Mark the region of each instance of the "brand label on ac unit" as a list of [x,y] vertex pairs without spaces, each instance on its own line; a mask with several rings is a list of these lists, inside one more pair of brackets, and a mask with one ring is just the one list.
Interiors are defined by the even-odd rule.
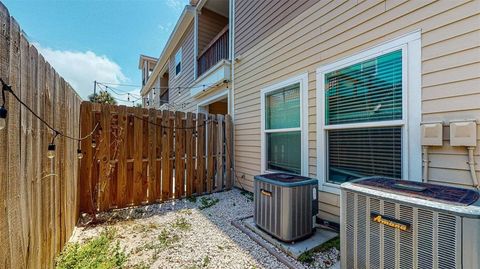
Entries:
[[380,214],[375,212],[371,212],[371,217],[372,221],[388,226],[392,228],[398,229],[402,231],[409,231],[410,229],[410,224],[393,218],[386,216]]

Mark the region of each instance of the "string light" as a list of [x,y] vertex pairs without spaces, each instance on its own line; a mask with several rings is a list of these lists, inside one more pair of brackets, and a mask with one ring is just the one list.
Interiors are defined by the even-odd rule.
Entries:
[[49,159],[53,159],[55,156],[56,145],[52,143],[51,143],[48,145],[48,149],[47,156]]
[[0,82],[2,85],[2,104],[0,108],[0,129],[5,128],[6,123],[6,119],[8,111],[4,106],[5,104],[5,92],[9,92],[15,99],[36,118],[42,122],[46,127],[54,132],[54,135],[51,142],[48,146],[47,151],[47,157],[52,160],[55,156],[56,145],[55,144],[55,140],[57,136],[61,136],[67,139],[74,140],[79,142],[88,138],[94,134],[100,123],[97,123],[95,127],[87,136],[78,138],[70,136],[56,129],[42,118],[27,105],[14,93],[10,85],[6,84],[0,77]]
[[4,129],[6,127],[6,123],[7,111],[4,106],[3,104],[0,108],[0,130]]
[[77,157],[79,160],[83,159],[84,155],[81,149],[79,149],[81,148],[77,149]]
[[77,157],[79,160],[83,159],[84,155],[81,149],[80,145],[80,141],[78,141],[77,152]]
[[2,90],[2,104],[0,108],[0,130],[4,129],[6,126],[6,119],[8,112],[7,114],[7,109],[3,106],[5,106],[5,89],[6,85],[4,84],[3,83]]
[[55,134],[52,139],[52,140],[48,146],[47,156],[49,159],[53,159],[54,158],[56,154],[55,151],[56,149],[55,140],[59,134],[61,133],[55,130]]
[[98,147],[97,146],[95,139],[92,139],[91,147],[94,148]]

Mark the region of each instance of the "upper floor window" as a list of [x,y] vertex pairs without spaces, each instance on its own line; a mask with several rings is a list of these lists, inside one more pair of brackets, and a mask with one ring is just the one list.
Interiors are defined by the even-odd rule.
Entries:
[[180,48],[175,55],[175,75],[176,75],[180,74],[182,67],[182,48]]

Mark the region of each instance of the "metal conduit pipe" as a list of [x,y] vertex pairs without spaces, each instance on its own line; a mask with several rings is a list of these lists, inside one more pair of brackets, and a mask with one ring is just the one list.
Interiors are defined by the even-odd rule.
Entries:
[[428,182],[429,174],[429,162],[428,150],[428,146],[423,146],[423,182],[426,183]]

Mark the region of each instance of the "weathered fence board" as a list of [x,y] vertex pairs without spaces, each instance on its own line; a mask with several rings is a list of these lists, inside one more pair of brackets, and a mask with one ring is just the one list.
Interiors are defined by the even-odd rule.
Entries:
[[227,165],[226,151],[232,147],[231,124],[231,117],[220,115],[210,115],[207,122],[204,114],[164,111],[158,111],[153,109],[129,108],[122,106],[101,105],[84,102],[81,108],[81,135],[85,137],[98,123],[99,127],[93,137],[98,137],[96,149],[90,146],[91,141],[86,140],[82,145],[86,153],[80,164],[80,211],[89,213],[100,212],[116,208],[153,203],[223,190],[232,187],[225,171],[231,167],[231,163]]
[[[78,168],[76,154],[77,142],[59,137],[55,140],[57,158],[47,159],[47,148],[53,136],[52,132],[10,94],[6,92],[7,127],[0,131],[0,203],[1,207],[0,214],[0,268],[54,268],[54,259],[70,236],[78,218],[77,179]],[[12,18],[4,5],[0,3],[0,24],[3,28],[0,32],[0,77],[11,86],[13,92],[29,107],[37,114],[63,133],[73,136],[79,136],[79,112],[81,100],[69,85],[61,78],[28,41],[17,22]]]

